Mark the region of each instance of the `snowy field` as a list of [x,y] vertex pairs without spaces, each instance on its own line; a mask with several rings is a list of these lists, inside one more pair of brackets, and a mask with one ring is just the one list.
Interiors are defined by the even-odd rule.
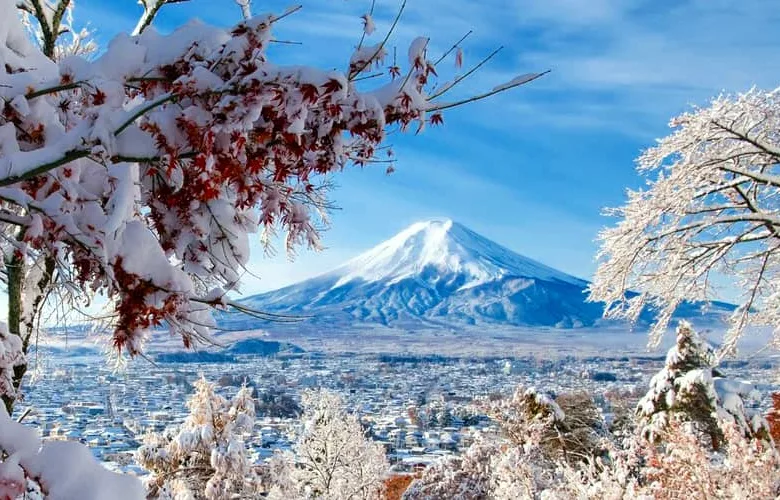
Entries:
[[[448,331],[440,329],[406,331],[372,325],[364,328],[354,327],[345,330],[325,332],[291,327],[241,332],[222,332],[215,335],[219,342],[226,345],[243,338],[258,336],[266,340],[273,340],[293,343],[309,351],[320,351],[330,353],[400,353],[437,354],[449,356],[523,356],[532,354],[539,357],[553,359],[569,356],[590,356],[599,355],[622,356],[663,356],[674,341],[674,332],[668,332],[658,347],[649,348],[647,332],[633,331],[623,328],[577,329],[529,328],[506,328],[490,326],[456,331]],[[777,350],[765,348],[771,338],[766,332],[751,332],[740,345],[739,358],[771,357],[777,354]],[[706,331],[702,332],[714,345],[718,344],[723,335],[722,331]]]
[[[195,349],[217,352],[237,341],[250,338],[292,343],[308,351],[332,354],[353,353],[368,354],[391,353],[435,354],[444,356],[517,357],[533,355],[547,360],[570,356],[663,356],[674,341],[674,332],[667,332],[659,347],[648,347],[647,331],[633,331],[622,327],[568,329],[485,326],[457,330],[433,329],[406,330],[378,325],[352,326],[339,329],[323,330],[317,327],[292,324],[288,325],[275,325],[271,328],[240,331],[217,331],[214,336],[215,346],[198,345]],[[61,332],[48,336],[43,344],[67,351],[72,348],[105,349],[107,333],[93,332]],[[771,358],[778,355],[778,350],[767,347],[772,339],[769,331],[750,331],[741,341],[738,359]],[[172,337],[165,332],[156,332],[149,341],[149,352],[183,351],[180,339]],[[701,333],[715,346],[719,345],[724,331],[704,329]]]

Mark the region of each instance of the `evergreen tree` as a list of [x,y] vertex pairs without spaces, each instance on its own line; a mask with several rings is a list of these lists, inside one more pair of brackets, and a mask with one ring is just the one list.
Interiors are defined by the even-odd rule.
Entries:
[[714,351],[694,330],[688,322],[681,321],[677,329],[676,344],[668,351],[664,367],[650,380],[649,392],[638,402],[637,413],[642,434],[652,440],[658,440],[663,432],[672,422],[688,423],[697,434],[710,440],[714,449],[719,449],[724,441],[723,421],[733,422],[744,435],[768,439],[767,425],[760,416],[751,414],[745,407],[743,399],[752,397],[753,387],[746,383],[727,379],[717,370]]

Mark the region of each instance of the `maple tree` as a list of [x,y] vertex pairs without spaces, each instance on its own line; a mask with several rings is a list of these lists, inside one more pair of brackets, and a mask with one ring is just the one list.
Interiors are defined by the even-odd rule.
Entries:
[[[413,39],[405,62],[394,60],[385,81],[369,73],[385,61],[391,29],[377,45],[364,43],[374,29],[370,13],[363,17],[364,33],[343,72],[272,63],[267,52],[275,25],[297,12],[298,6],[278,15],[249,16],[249,2],[240,2],[245,19],[227,30],[192,22],[164,36],[150,27],[156,13],[171,0],[142,0],[144,11],[132,35],[118,34],[97,58],[83,56],[93,48],[81,32],[65,28],[73,3],[68,0],[0,0],[5,13],[20,9],[21,18],[9,15],[0,24],[0,163],[0,222],[3,236],[4,276],[9,292],[9,334],[22,338],[22,353],[26,353],[33,334],[39,330],[40,313],[53,290],[70,292],[74,297],[106,296],[114,308],[110,319],[113,345],[118,353],[138,355],[151,330],[165,326],[187,346],[209,340],[213,308],[231,308],[269,320],[290,319],[251,310],[225,297],[237,287],[249,258],[249,235],[261,231],[266,242],[277,229],[285,233],[287,249],[302,245],[319,248],[320,229],[327,220],[327,179],[347,166],[389,162],[386,140],[391,129],[420,131],[426,123],[442,124],[441,111],[530,82],[542,74],[526,74],[483,94],[454,102],[442,102],[442,96],[478,68],[481,63],[443,86],[434,86],[442,59],[429,59],[427,37]],[[9,409],[16,397],[26,367],[24,362],[1,367],[14,375],[3,396]],[[24,20],[41,39],[35,44],[25,29]],[[457,42],[445,55],[455,52],[458,65],[463,59]],[[67,32],[73,36],[69,44],[60,40]]]
[[394,474],[385,479],[383,500],[400,500],[411,483],[415,479],[415,475],[409,474]]
[[651,440],[664,436],[663,430],[675,422],[685,422],[696,433],[707,438],[715,450],[722,446],[724,438],[724,423],[732,425],[747,437],[769,441],[769,428],[762,416],[752,411],[745,403],[758,396],[755,386],[746,382],[726,378],[718,369],[715,362],[716,357],[713,349],[694,331],[689,323],[681,322],[677,329],[677,342],[667,353],[664,367],[650,381],[649,390],[637,405],[637,415],[641,433]]

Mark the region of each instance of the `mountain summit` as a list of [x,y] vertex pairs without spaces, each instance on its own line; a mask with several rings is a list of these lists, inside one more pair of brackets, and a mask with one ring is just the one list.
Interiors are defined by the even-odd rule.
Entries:
[[242,300],[248,306],[264,311],[311,315],[318,325],[339,327],[359,323],[378,323],[404,328],[469,325],[486,325],[545,326],[567,328],[594,325],[602,316],[602,306],[584,302],[587,282],[520,255],[451,220],[436,220],[414,224],[391,238],[330,272],[297,284]]
[[493,242],[458,223],[450,220],[435,220],[413,224],[390,239],[348,262],[331,273],[340,276],[339,286],[359,279],[366,282],[385,281],[392,283],[414,276],[425,274],[435,280],[436,276],[455,276],[466,281],[459,286],[464,289],[508,276],[519,276],[550,281],[554,280],[582,286],[585,282],[537,262],[519,255]]

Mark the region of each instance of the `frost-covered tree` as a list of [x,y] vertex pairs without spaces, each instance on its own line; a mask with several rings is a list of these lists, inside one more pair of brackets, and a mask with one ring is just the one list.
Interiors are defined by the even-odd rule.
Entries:
[[642,175],[656,175],[643,190],[629,191],[627,205],[607,212],[620,218],[619,224],[600,233],[599,265],[590,288],[590,300],[606,302],[606,317],[637,319],[647,305],[660,313],[651,331],[651,343],[656,344],[666,330],[674,310],[684,300],[711,300],[718,297],[720,289],[735,289],[741,292],[740,304],[730,319],[730,326],[722,347],[722,355],[734,354],[738,340],[748,325],[769,325],[780,339],[780,90],[762,91],[754,89],[743,94],[719,96],[710,105],[678,116],[671,121],[674,133],[643,153],[637,162]]
[[[268,51],[275,26],[298,10],[249,17],[249,3],[240,1],[245,19],[226,30],[192,22],[164,36],[150,26],[157,11],[172,0],[142,0],[143,14],[132,34],[118,34],[98,57],[87,58],[79,48],[66,57],[57,52],[71,0],[0,0],[0,91],[4,105],[0,113],[0,229],[9,302],[9,332],[22,338],[24,351],[37,324],[28,320],[59,284],[83,299],[100,292],[112,305],[113,345],[119,353],[139,354],[150,331],[164,325],[187,345],[209,339],[212,308],[235,308],[268,319],[280,318],[248,310],[224,297],[237,287],[249,257],[249,235],[261,231],[265,242],[280,228],[286,235],[287,249],[302,245],[318,248],[320,231],[327,223],[329,177],[349,165],[390,164],[394,161],[385,139],[391,130],[421,129],[427,124],[442,124],[441,111],[530,82],[539,74],[524,75],[481,95],[455,102],[444,102],[447,92],[474,71],[467,71],[442,86],[435,83],[443,59],[428,54],[428,37],[415,38],[402,60],[394,59],[384,78],[374,77],[374,69],[386,62],[390,33],[370,45],[374,24],[370,14],[364,15],[364,32],[353,55],[346,57],[343,70],[325,70],[271,60]],[[40,46],[32,41],[16,9],[40,37]],[[17,389],[25,366],[20,364],[13,379]],[[9,407],[17,394],[3,394]],[[458,41],[447,53],[460,54]]]
[[269,497],[275,499],[371,500],[381,498],[385,477],[389,469],[383,446],[367,438],[358,418],[345,410],[343,401],[337,394],[324,390],[306,391],[302,397],[302,429],[293,448],[294,454],[289,454],[282,458],[287,464],[278,475],[277,485],[271,489]]
[[145,436],[142,446],[136,451],[136,461],[152,473],[147,479],[149,498],[168,500],[250,498],[258,494],[260,480],[253,469],[243,437],[252,431],[255,419],[254,404],[250,389],[242,387],[231,401],[216,393],[214,385],[202,378],[195,382],[195,391],[187,403],[190,413],[181,426],[169,428],[162,433],[151,433]]
[[689,323],[681,322],[677,329],[677,341],[667,354],[664,367],[651,379],[648,393],[638,402],[637,413],[642,434],[653,440],[664,435],[663,430],[673,422],[687,422],[701,435],[708,437],[716,450],[723,442],[722,422],[726,421],[734,424],[745,435],[768,439],[768,428],[763,418],[757,414],[753,415],[745,406],[744,399],[753,397],[754,387],[750,384],[726,379],[715,367],[715,352],[693,329]]
[[420,478],[413,481],[403,496],[403,500],[433,500],[445,498],[455,500],[477,500],[489,498],[491,474],[491,461],[498,453],[493,442],[478,440],[467,449],[461,456],[453,457],[448,457],[431,465],[425,470]]

